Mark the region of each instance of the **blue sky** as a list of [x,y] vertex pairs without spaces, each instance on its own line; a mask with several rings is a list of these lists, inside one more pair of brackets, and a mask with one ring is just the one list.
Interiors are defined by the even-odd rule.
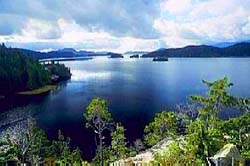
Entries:
[[122,52],[132,50],[141,50],[148,51],[164,47],[179,47],[196,44],[209,44],[223,42],[230,42],[250,40],[250,0],[0,0],[0,42],[4,42],[13,47],[22,47],[37,50],[45,51],[59,49],[65,47],[72,47],[79,50],[112,51]]

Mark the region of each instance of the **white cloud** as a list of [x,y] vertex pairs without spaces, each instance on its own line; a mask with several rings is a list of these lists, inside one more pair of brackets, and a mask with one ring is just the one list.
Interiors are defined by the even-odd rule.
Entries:
[[42,20],[33,19],[29,19],[26,25],[22,31],[22,33],[24,36],[37,38],[38,39],[56,39],[61,37],[61,30],[57,22],[46,21]]
[[122,52],[130,50],[152,50],[167,46],[170,47],[180,47],[192,44],[208,44],[227,41],[241,41],[250,39],[250,0],[156,0],[158,1],[142,0],[127,1],[117,0],[111,7],[108,0],[99,1],[97,0],[75,1],[75,4],[68,0],[59,4],[55,1],[47,0],[34,2],[30,0],[25,0],[25,5],[21,6],[22,2],[19,0],[13,0],[11,4],[9,1],[0,1],[0,42],[16,43],[20,47],[24,46],[33,49],[41,50],[54,49],[65,47],[72,47],[83,50],[102,50]]
[[[180,42],[175,41],[182,41],[181,43],[191,44],[194,43],[201,44],[205,44],[213,42],[230,41],[236,41],[249,39],[250,37],[248,26],[250,14],[250,0],[215,0],[195,2],[191,0],[169,0],[162,2],[161,6],[163,11],[162,17],[156,19],[154,23],[154,27],[161,32],[165,39],[168,45],[178,47]],[[187,7],[182,6],[184,3]],[[179,8],[178,4],[182,4]]]
[[192,1],[192,0],[166,0],[160,3],[162,4],[160,5],[162,10],[165,11],[166,11],[173,15],[176,15],[180,16],[189,12],[189,11],[192,7],[193,6]]
[[250,35],[250,15],[248,18],[247,24],[246,22],[245,26],[243,26],[242,30],[246,35]]

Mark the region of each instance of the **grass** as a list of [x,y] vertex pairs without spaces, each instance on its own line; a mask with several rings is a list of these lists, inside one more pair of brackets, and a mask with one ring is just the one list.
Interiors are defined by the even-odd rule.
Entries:
[[40,88],[28,91],[19,92],[16,94],[23,95],[37,95],[41,94],[46,93],[57,88],[57,86],[51,85],[47,85],[45,86],[44,86]]

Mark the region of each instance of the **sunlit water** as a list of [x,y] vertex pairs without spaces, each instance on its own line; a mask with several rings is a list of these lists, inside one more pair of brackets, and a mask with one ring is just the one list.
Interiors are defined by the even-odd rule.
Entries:
[[[94,143],[93,134],[84,128],[84,121],[83,114],[87,105],[93,97],[98,97],[106,99],[110,110],[115,121],[120,122],[125,126],[128,140],[132,141],[142,136],[144,126],[154,117],[155,113],[164,110],[173,110],[176,104],[188,102],[188,97],[192,94],[200,94],[205,95],[207,88],[201,83],[202,79],[210,81],[218,79],[227,76],[234,85],[229,92],[237,96],[250,97],[250,59],[244,58],[202,58],[175,58],[171,59],[167,62],[154,62],[150,59],[118,59],[98,58],[93,60],[64,62],[66,66],[69,66],[73,75],[70,81],[62,84],[61,90],[51,93],[39,106],[42,110],[37,116],[38,123],[48,134],[51,138],[55,137],[58,129],[61,129],[65,135],[71,137],[74,144],[80,146],[87,158],[92,157],[95,152],[93,148]],[[224,112],[222,116],[227,117],[234,116],[237,112]]]

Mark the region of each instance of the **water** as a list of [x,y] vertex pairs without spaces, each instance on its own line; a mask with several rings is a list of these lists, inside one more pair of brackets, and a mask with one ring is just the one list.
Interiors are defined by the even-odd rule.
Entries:
[[[144,126],[151,121],[156,113],[162,110],[173,110],[176,104],[188,102],[188,97],[192,94],[198,94],[205,95],[207,89],[201,82],[202,79],[212,81],[227,76],[234,85],[229,91],[236,96],[250,97],[250,58],[175,58],[171,59],[167,62],[154,62],[150,59],[128,59],[130,58],[118,59],[98,58],[93,60],[83,61],[62,62],[71,68],[72,78],[69,82],[63,83],[60,91],[54,92],[39,103],[40,110],[36,117],[39,125],[46,131],[50,138],[55,138],[59,128],[63,133],[71,138],[74,145],[80,146],[86,159],[90,159],[95,153],[93,148],[94,142],[92,131],[85,129],[83,114],[87,105],[93,97],[98,97],[106,99],[110,110],[115,121],[120,122],[125,126],[127,136],[129,141],[133,141],[142,136]],[[230,117],[235,116],[238,112],[224,112],[223,117]]]

